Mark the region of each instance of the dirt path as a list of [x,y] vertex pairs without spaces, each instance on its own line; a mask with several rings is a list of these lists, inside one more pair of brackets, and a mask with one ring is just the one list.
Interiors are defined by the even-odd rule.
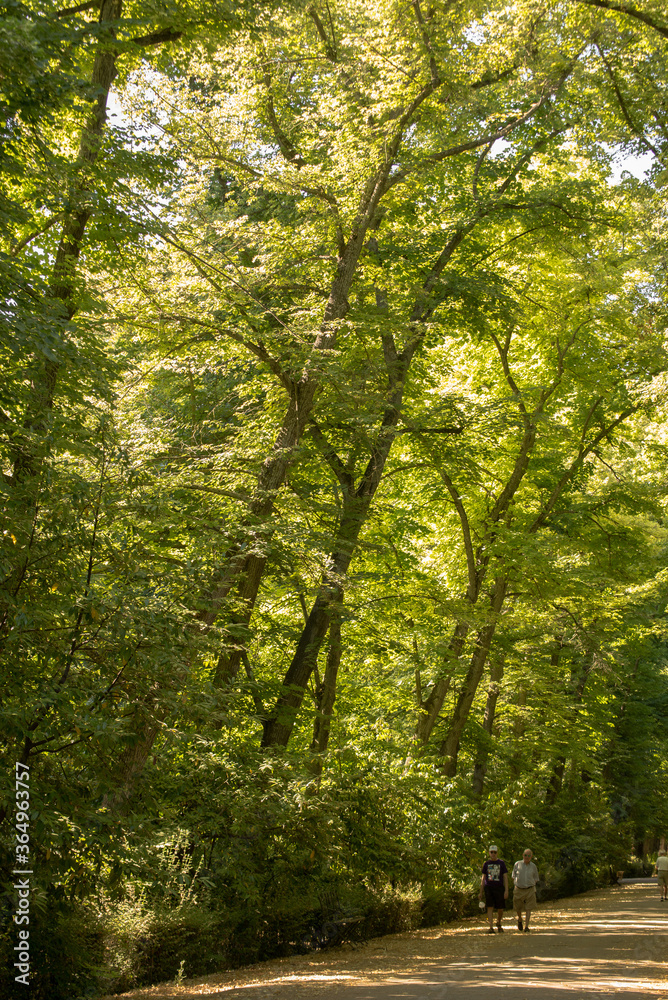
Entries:
[[661,903],[656,881],[631,883],[543,905],[534,913],[531,934],[521,934],[508,914],[503,935],[487,935],[484,918],[376,939],[363,946],[338,948],[308,957],[302,956],[265,963],[232,972],[190,980],[179,986],[160,986],[123,995],[134,1000],[164,1000],[171,998],[219,997],[223,1000],[412,1000],[582,1000],[618,996],[625,1000],[668,1000],[668,902]]

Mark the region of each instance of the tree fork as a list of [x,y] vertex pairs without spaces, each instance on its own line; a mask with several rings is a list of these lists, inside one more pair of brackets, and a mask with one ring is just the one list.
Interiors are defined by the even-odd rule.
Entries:
[[[256,493],[258,508],[251,504],[251,511],[268,520],[273,512],[273,498],[283,482],[312,411],[315,398],[321,384],[313,365],[323,352],[335,348],[338,324],[349,310],[348,296],[369,231],[377,228],[380,222],[379,203],[398,178],[392,172],[405,132],[419,108],[440,87],[440,79],[433,78],[419,91],[402,116],[392,139],[386,146],[383,162],[368,179],[347,242],[341,240],[336,268],[319,332],[313,344],[309,361],[300,379],[292,388],[291,401],[280,432],[270,454],[264,461]],[[458,227],[433,268],[415,304],[411,320],[413,324],[426,319],[433,309],[426,304],[436,281],[455,250],[480,219],[478,215],[474,220]],[[240,567],[237,552],[229,555],[216,586],[207,598],[208,607],[199,613],[198,618],[208,625],[213,625],[224,600],[236,584],[240,573],[246,572],[247,562],[244,558]],[[263,570],[261,566],[256,591],[247,593],[248,622],[252,614]],[[228,667],[223,662],[220,673],[234,672],[235,667],[232,661]],[[410,349],[411,356],[421,336]]]

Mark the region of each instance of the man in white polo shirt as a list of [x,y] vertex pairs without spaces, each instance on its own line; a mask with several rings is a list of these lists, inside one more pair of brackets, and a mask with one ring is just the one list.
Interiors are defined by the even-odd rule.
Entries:
[[[530,917],[533,908],[536,904],[536,897],[535,886],[539,879],[538,869],[532,860],[533,855],[531,849],[526,849],[523,853],[523,858],[514,864],[512,874],[514,886],[513,905],[517,915],[517,926],[520,931],[529,932]],[[523,923],[521,910],[525,910],[525,918]]]

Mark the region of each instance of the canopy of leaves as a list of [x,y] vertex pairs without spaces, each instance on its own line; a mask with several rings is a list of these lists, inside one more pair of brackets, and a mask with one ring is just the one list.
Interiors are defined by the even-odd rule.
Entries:
[[[30,767],[35,997],[69,997],[189,974],[329,943],[324,927],[344,913],[361,936],[442,919],[466,911],[489,837],[501,842],[506,858],[531,845],[548,895],[581,890],[657,847],[665,833],[667,524],[666,181],[668,174],[667,22],[659,1],[540,0],[433,3],[92,3],[71,7],[6,0],[0,25],[0,360],[0,415],[3,511],[0,559],[0,797],[4,906],[13,911],[15,761]],[[643,177],[613,169],[652,160]],[[13,929],[8,922],[0,947],[11,954]]]

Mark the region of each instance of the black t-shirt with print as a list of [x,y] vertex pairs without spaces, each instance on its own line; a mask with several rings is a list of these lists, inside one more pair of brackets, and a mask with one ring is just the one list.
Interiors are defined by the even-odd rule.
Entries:
[[500,859],[496,860],[487,859],[482,867],[482,871],[485,877],[484,882],[484,886],[494,886],[503,885],[503,875],[509,873],[504,860]]

